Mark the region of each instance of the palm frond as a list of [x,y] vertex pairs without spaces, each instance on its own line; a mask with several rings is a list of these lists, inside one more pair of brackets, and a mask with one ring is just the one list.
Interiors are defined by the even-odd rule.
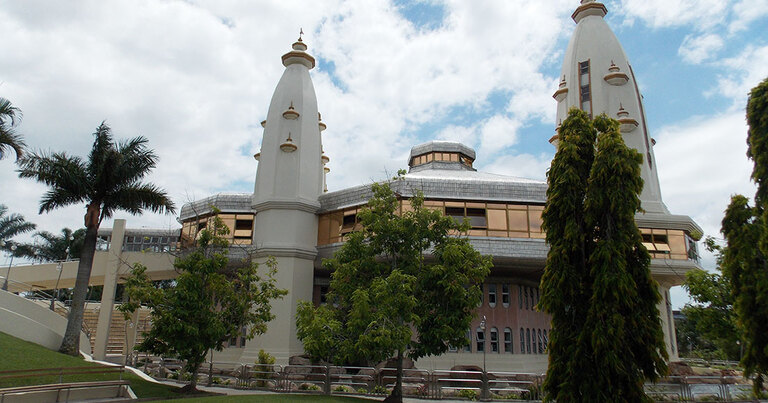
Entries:
[[40,203],[39,213],[48,212],[58,208],[87,201],[88,200],[87,196],[79,193],[74,193],[70,192],[66,189],[56,187],[45,192],[42,197]]
[[91,176],[96,177],[98,173],[109,167],[108,159],[114,148],[114,144],[111,130],[104,120],[97,128],[93,134],[95,138],[92,148],[88,158],[88,171]]
[[0,125],[0,159],[5,158],[9,150],[13,150],[15,153],[17,162],[23,155],[25,147],[26,149],[26,144],[21,136],[8,127],[8,129]]
[[134,215],[141,214],[142,210],[148,210],[158,213],[175,213],[175,205],[165,192],[161,189],[151,184],[139,183],[125,186],[119,189],[104,200],[103,213],[105,217],[110,217],[113,211],[117,209],[124,210]]
[[23,157],[19,162],[19,176],[23,178],[32,178],[51,187],[55,190],[65,193],[67,198],[76,197],[78,201],[86,198],[91,192],[92,184],[87,175],[87,168],[80,158],[69,156],[64,153],[45,154],[33,152]]
[[22,215],[14,213],[6,216],[8,210],[5,205],[0,205],[0,240],[7,240],[12,238],[15,236],[34,230],[36,226],[34,223],[27,222]]
[[23,114],[19,108],[12,105],[12,104],[8,99],[0,97],[0,126],[4,126],[7,124],[12,127],[20,123]]

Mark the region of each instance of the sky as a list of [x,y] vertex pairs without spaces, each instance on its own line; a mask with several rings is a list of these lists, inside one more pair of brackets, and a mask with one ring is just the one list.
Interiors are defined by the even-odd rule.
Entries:
[[[557,87],[563,54],[576,24],[570,17],[579,0],[437,0],[199,1],[99,0],[66,2],[0,0],[0,94],[24,112],[18,131],[34,151],[60,151],[87,157],[96,127],[105,120],[117,139],[144,136],[160,158],[148,180],[165,189],[178,206],[220,192],[252,192],[257,165],[252,155],[260,149],[262,127],[272,93],[284,69],[280,60],[300,31],[318,65],[311,73],[326,130],[321,141],[330,160],[329,191],[383,179],[405,166],[411,146],[434,139],[461,141],[477,150],[477,170],[543,180],[555,150],[547,141],[554,134],[556,105],[551,96]],[[650,133],[657,143],[654,147],[663,198],[672,213],[690,215],[708,234],[719,238],[719,223],[732,193],[754,196],[750,162],[746,157],[745,105],[748,91],[768,75],[768,0],[609,0],[607,20],[627,52],[642,92]],[[77,205],[38,215],[39,201],[46,187],[27,179],[18,179],[12,157],[0,161],[0,203],[50,232],[83,226],[84,205]],[[176,216],[117,212],[115,218],[126,218],[128,227],[177,228]],[[679,286],[672,291],[673,306],[678,309],[689,299]],[[715,268],[712,255],[704,256],[704,268]]]

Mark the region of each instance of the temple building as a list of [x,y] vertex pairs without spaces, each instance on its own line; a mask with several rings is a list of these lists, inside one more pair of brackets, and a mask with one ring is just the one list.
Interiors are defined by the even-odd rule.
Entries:
[[[275,317],[265,334],[249,341],[233,338],[231,345],[213,359],[254,363],[261,348],[275,356],[279,364],[304,351],[296,335],[295,315],[298,302],[304,300],[325,304],[331,275],[321,267],[322,259],[330,257],[343,245],[346,235],[358,228],[357,214],[372,194],[368,185],[328,192],[327,186],[330,158],[323,152],[322,139],[326,126],[322,121],[310,73],[316,62],[301,37],[282,58],[285,70],[275,90],[265,119],[260,152],[254,155],[258,165],[253,193],[223,193],[183,205],[180,214],[181,232],[170,235],[155,234],[160,254],[167,246],[162,241],[178,236],[181,247],[192,242],[216,209],[229,228],[233,254],[248,254],[262,260],[274,255],[278,262],[277,285],[290,291],[285,298],[272,304]],[[469,345],[454,347],[442,356],[423,358],[415,364],[422,369],[447,369],[459,364],[480,365],[485,354],[489,370],[542,372],[547,366],[546,347],[550,330],[549,316],[534,309],[541,295],[538,288],[548,250],[541,227],[541,215],[546,199],[546,182],[477,171],[475,150],[457,142],[431,141],[412,147],[404,180],[392,183],[402,211],[407,211],[416,188],[424,194],[426,206],[472,224],[467,237],[480,253],[493,256],[494,267],[483,286],[483,297],[472,326],[467,330]],[[604,113],[619,120],[625,143],[643,155],[641,174],[645,185],[640,197],[643,210],[635,216],[651,258],[651,271],[662,297],[659,309],[667,350],[673,361],[677,356],[669,289],[682,283],[688,270],[699,268],[696,242],[703,231],[689,216],[671,214],[662,200],[651,138],[633,68],[617,38],[604,19],[608,9],[600,2],[583,0],[571,16],[576,26],[564,57],[559,86],[553,95],[558,113],[552,127],[558,127],[570,108],[579,107],[594,116]],[[154,245],[151,241],[123,229],[117,232],[103,231],[104,240],[126,259],[141,242]],[[168,267],[149,268],[160,273],[157,278],[173,276]],[[556,133],[543,133],[556,148],[558,140]],[[486,316],[485,330],[480,327],[481,317]],[[110,237],[119,233],[119,243]]]

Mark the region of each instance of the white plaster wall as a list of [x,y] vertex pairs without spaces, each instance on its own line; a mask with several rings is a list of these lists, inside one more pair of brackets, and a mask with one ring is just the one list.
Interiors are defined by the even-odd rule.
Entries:
[[[38,344],[52,350],[58,350],[66,328],[67,319],[52,311],[27,299],[9,292],[0,291],[0,332],[6,333],[15,337]],[[91,354],[89,338],[81,331],[80,336],[80,352],[89,355]]]

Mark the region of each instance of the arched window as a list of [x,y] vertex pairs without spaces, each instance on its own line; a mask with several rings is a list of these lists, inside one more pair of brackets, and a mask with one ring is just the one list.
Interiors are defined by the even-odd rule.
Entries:
[[543,330],[543,334],[544,348],[545,353],[548,352],[548,342],[547,329]]
[[507,327],[507,328],[504,329],[504,347],[505,353],[513,353],[513,346],[512,333],[511,329]]
[[525,309],[528,310],[529,308],[529,295],[528,288],[530,287],[524,286],[524,295]]
[[489,284],[488,289],[488,299],[489,305],[490,307],[494,307],[496,306],[497,298],[497,285],[495,284]]
[[479,327],[476,330],[476,351],[479,352],[483,352],[485,348],[485,333],[483,329]]
[[490,347],[491,347],[490,351],[493,353],[498,353],[499,351],[498,335],[498,331],[496,327],[492,327],[490,331]]
[[468,329],[466,333],[467,340],[467,344],[463,348],[465,352],[471,352],[471,342],[472,338],[471,329]]
[[506,284],[502,284],[502,301],[503,305],[505,308],[509,307],[510,303],[510,288],[509,284],[504,283]]
[[539,354],[543,354],[544,352],[544,345],[542,335],[542,330],[540,329],[539,328],[537,332],[538,334],[538,352]]
[[522,285],[518,285],[518,295],[519,309],[523,310],[523,287]]
[[484,302],[484,284],[480,284],[479,286],[480,292],[480,305],[478,306],[482,306]]
[[531,342],[531,335],[530,328],[529,328],[527,329],[526,330],[526,351],[529,355],[530,354],[532,353]]
[[525,354],[525,332],[523,328],[520,328],[520,352],[521,354]]

